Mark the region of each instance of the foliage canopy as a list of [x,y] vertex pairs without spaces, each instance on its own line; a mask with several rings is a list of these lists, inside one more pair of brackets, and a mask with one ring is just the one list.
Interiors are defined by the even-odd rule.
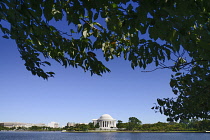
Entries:
[[133,130],[131,131],[135,130],[138,130],[142,122],[138,119],[135,117],[129,117],[128,125],[127,126],[127,130]]
[[[145,69],[148,64],[155,63],[157,69],[168,68],[176,73],[172,78],[170,84],[177,98],[172,98],[158,99],[158,106],[153,108],[168,116],[170,120],[189,119],[194,117],[210,119],[209,110],[210,110],[209,97],[209,63],[210,57],[209,53],[210,49],[209,45],[210,29],[210,4],[208,0],[134,0],[109,0],[105,1],[95,0],[70,0],[66,1],[60,0],[0,0],[0,28],[4,38],[15,40],[17,44],[21,57],[25,62],[26,69],[32,72],[33,75],[37,75],[45,79],[53,76],[55,72],[44,71],[43,67],[51,64],[48,59],[53,59],[65,66],[80,67],[86,71],[99,75],[110,71],[97,57],[95,51],[102,51],[106,62],[117,57],[121,57],[131,62],[131,67],[134,68],[138,66]],[[66,21],[69,26],[68,31],[61,31],[51,24],[52,21]],[[167,59],[175,63],[171,66],[165,66],[164,63]],[[144,34],[149,35],[149,38],[144,38]]]

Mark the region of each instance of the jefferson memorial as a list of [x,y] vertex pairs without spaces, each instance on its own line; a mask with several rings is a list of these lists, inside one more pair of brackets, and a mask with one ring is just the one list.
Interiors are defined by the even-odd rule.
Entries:
[[99,129],[104,130],[108,130],[117,129],[116,124],[116,119],[113,119],[109,114],[105,114],[103,115],[98,119],[92,119],[94,126],[98,123],[99,125]]

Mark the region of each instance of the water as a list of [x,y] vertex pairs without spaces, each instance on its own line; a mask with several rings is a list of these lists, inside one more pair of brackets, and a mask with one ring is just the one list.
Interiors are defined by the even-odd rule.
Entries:
[[209,140],[210,138],[210,133],[113,133],[71,133],[51,132],[0,132],[0,140]]

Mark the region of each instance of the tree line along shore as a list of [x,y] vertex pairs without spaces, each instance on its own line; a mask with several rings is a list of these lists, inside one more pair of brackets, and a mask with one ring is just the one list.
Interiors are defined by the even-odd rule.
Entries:
[[90,122],[89,124],[76,124],[73,126],[66,126],[62,128],[54,128],[43,126],[44,127],[33,126],[28,128],[24,127],[11,127],[11,128],[0,126],[0,131],[48,131],[53,131],[72,132],[208,132],[210,129],[210,120],[199,120],[195,119],[177,122],[159,122],[151,124],[142,124],[142,122],[138,119],[134,117],[130,117],[128,121],[124,123],[120,120],[117,121],[117,128],[119,128],[115,131],[105,130],[100,130],[99,125],[94,125],[94,124]]

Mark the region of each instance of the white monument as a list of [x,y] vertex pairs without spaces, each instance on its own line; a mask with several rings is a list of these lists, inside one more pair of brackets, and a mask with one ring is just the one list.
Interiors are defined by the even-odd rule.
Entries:
[[92,119],[94,126],[98,123],[99,125],[99,129],[104,130],[113,130],[111,129],[116,130],[117,129],[116,124],[116,119],[113,119],[109,114],[105,114],[103,115],[98,119]]

